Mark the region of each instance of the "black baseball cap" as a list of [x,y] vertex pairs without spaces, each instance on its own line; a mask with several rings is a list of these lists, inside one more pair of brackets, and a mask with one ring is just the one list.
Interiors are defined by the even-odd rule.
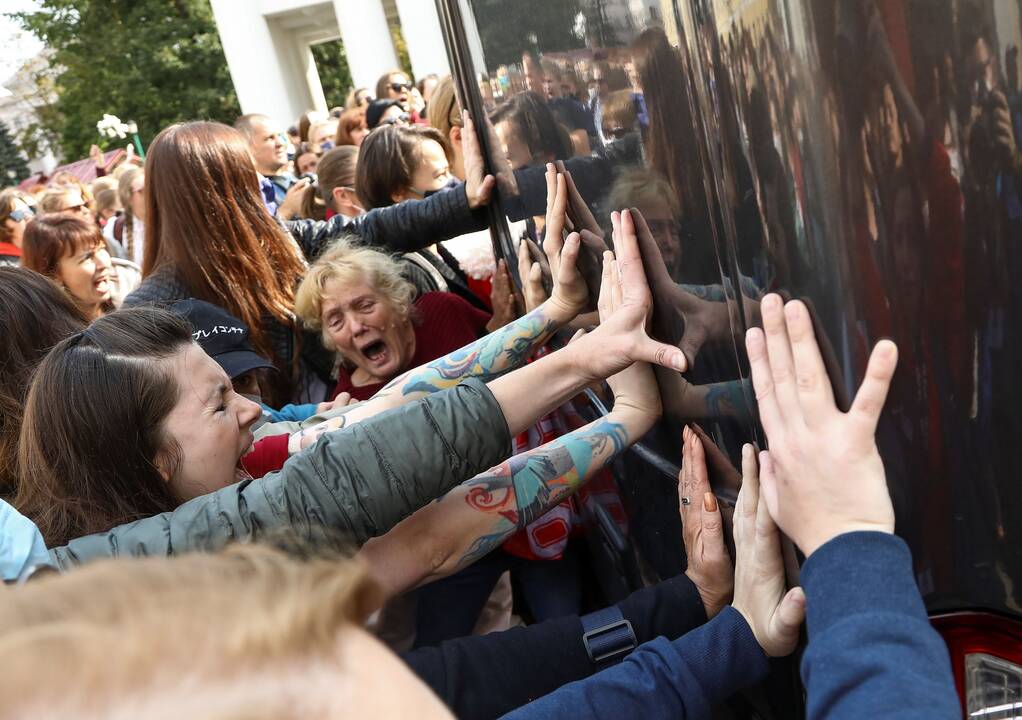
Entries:
[[367,108],[366,113],[366,124],[369,129],[375,129],[378,125],[384,113],[390,108],[395,106],[400,107],[400,103],[392,99],[378,99],[372,101]]
[[248,339],[250,332],[244,323],[220,307],[198,299],[190,298],[173,303],[171,307],[172,311],[188,320],[193,329],[193,337],[206,353],[220,365],[232,380],[252,370],[264,368],[275,368],[270,362],[255,351]]

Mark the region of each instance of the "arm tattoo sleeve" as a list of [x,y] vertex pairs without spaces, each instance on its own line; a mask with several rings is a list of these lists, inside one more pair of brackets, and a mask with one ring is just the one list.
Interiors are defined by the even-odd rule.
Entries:
[[565,499],[631,444],[627,432],[622,425],[604,418],[529,452],[520,454],[465,483],[466,492],[459,494],[472,510],[493,515],[492,529],[477,539],[459,560],[460,568],[486,555],[515,532],[529,524]]
[[546,314],[544,307],[540,306],[527,315],[471,344],[448,355],[397,377],[378,393],[377,397],[394,392],[399,392],[403,395],[428,394],[452,387],[467,378],[477,378],[485,382],[522,365],[557,330],[557,323]]

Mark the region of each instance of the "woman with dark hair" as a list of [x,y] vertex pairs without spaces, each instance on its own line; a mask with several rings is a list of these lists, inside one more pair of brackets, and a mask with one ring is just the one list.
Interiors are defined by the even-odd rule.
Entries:
[[3,341],[0,345],[0,423],[0,497],[11,498],[17,487],[17,457],[18,439],[30,380],[38,364],[49,350],[60,341],[84,328],[87,321],[77,304],[54,283],[47,278],[26,268],[0,267],[0,324],[3,328]]
[[[33,480],[20,486],[16,507],[38,525],[51,548],[86,533],[110,531],[54,550],[54,558],[61,566],[109,554],[163,554],[213,548],[230,539],[256,536],[286,524],[305,536],[316,536],[325,527],[349,534],[355,544],[384,533],[409,513],[510,454],[510,433],[517,433],[594,381],[621,372],[616,416],[577,431],[569,454],[563,439],[532,452],[524,465],[500,466],[459,490],[449,506],[464,534],[451,538],[438,528],[437,543],[457,541],[442,564],[457,569],[484,545],[497,542],[520,526],[545,511],[647,430],[660,406],[647,369],[629,367],[641,358],[683,369],[684,359],[678,350],[650,340],[643,330],[650,301],[628,212],[619,223],[620,294],[605,282],[602,326],[563,349],[527,364],[529,356],[583,307],[589,292],[574,265],[581,241],[570,235],[560,253],[550,250],[556,281],[552,298],[523,318],[450,355],[410,371],[372,398],[326,425],[293,437],[296,455],[277,473],[238,484],[239,460],[252,443],[251,425],[260,416],[260,407],[235,393],[225,372],[192,341],[190,325],[172,313],[147,307],[113,313],[58,345],[40,365],[28,397],[19,451],[19,476]],[[474,503],[465,496],[503,498],[499,507]]]
[[[484,217],[476,217],[471,210],[488,200],[493,181],[483,176],[481,154],[468,182],[451,193],[420,203],[413,203],[352,219],[336,217],[326,222],[303,220],[280,224],[266,211],[248,144],[239,132],[219,123],[193,122],[169,126],[155,138],[148,152],[146,173],[147,233],[142,285],[125,300],[128,306],[150,303],[166,304],[193,296],[224,308],[249,326],[254,346],[281,368],[283,377],[296,380],[296,328],[292,312],[295,287],[305,269],[305,258],[313,259],[327,242],[349,232],[361,236],[367,243],[396,251],[412,250],[484,226]],[[332,364],[328,359],[305,356],[325,382]]]
[[[406,200],[440,195],[456,182],[451,173],[453,153],[447,140],[438,129],[421,126],[389,126],[373,131],[360,148],[356,174],[356,192],[367,209],[389,206]],[[491,310],[471,288],[467,274],[462,269],[457,258],[441,243],[436,243],[436,252],[425,249],[404,255],[404,273],[420,293],[453,292],[483,311]],[[499,301],[500,308],[494,321],[499,328],[509,319],[507,294],[491,300]],[[490,268],[494,267],[490,249]],[[487,237],[486,249],[491,247]]]
[[508,102],[497,108],[491,115],[491,120],[504,149],[505,155],[513,169],[518,169],[534,165],[543,166],[547,163],[570,158],[572,145],[567,131],[557,121],[547,105],[536,92],[525,92],[515,96]]
[[106,242],[99,228],[95,223],[75,215],[52,213],[39,216],[25,230],[22,262],[24,266],[50,278],[62,286],[88,319],[94,319],[113,309],[112,301],[116,280]]

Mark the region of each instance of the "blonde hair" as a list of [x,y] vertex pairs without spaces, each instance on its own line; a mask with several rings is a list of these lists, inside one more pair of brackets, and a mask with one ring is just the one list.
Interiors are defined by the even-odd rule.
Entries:
[[135,166],[129,169],[120,175],[118,182],[118,195],[123,211],[123,225],[121,242],[126,251],[129,258],[135,258],[134,245],[135,240],[133,236],[134,224],[134,214],[132,208],[133,185],[136,178],[145,172],[144,168]]
[[637,207],[641,210],[659,201],[665,202],[674,218],[681,218],[681,205],[679,199],[670,184],[660,176],[643,168],[634,168],[622,172],[616,179],[607,197],[605,207],[615,209]]
[[[329,247],[309,268],[296,293],[295,311],[306,327],[315,330],[322,330],[321,320],[323,293],[326,283],[334,279],[347,284],[365,282],[382,294],[403,321],[410,317],[416,288],[402,276],[400,267],[394,259],[383,253],[354,243],[349,239],[340,239]],[[329,349],[335,349],[331,339],[323,332],[323,342]]]
[[449,138],[451,128],[464,126],[461,109],[456,94],[452,76],[446,75],[435,87],[427,108],[427,118],[430,125],[440,131],[444,136]]
[[[299,561],[275,548],[240,544],[218,554],[190,554],[170,558],[118,559],[99,561],[64,576],[47,575],[6,591],[0,609],[0,696],[4,697],[0,717],[293,717],[317,715],[298,694],[282,691],[280,675],[300,676],[319,660],[332,661],[337,652],[339,635],[352,625],[361,625],[380,599],[359,562],[320,557]],[[262,693],[252,678],[278,679]],[[53,692],[52,678],[60,678],[60,692]]]

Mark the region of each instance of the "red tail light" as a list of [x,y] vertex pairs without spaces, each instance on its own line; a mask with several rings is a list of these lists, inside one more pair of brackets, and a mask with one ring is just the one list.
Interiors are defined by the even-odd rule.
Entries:
[[931,619],[934,626],[942,635],[948,646],[957,687],[966,717],[970,720],[1022,720],[1022,622],[989,613],[962,612],[938,616]]

